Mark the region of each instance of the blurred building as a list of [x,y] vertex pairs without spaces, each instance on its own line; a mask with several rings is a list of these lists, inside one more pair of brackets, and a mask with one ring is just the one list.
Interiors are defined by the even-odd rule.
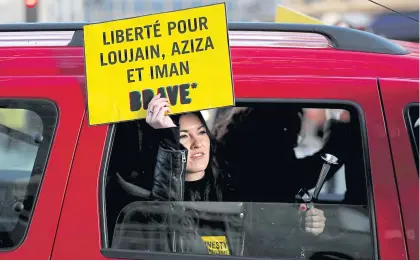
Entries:
[[[381,14],[386,11],[383,7],[367,0],[281,0],[282,4],[311,16],[320,17],[325,14],[331,12],[343,14],[357,12],[373,15]],[[419,9],[419,0],[380,0],[374,2],[380,3],[381,5],[389,7],[400,12],[408,12]]]
[[275,6],[281,1],[277,0],[40,0],[39,6],[40,12],[39,21],[43,22],[60,21],[83,21],[92,22],[124,18],[182,9],[224,2],[226,3],[228,19],[232,21],[273,21],[275,16]]
[[[381,6],[366,0],[38,0],[36,11],[37,15],[37,21],[42,22],[93,22],[131,17],[182,9],[217,3],[226,2],[228,17],[229,21],[252,21],[271,22],[275,20],[276,12],[276,6],[279,4],[318,19],[327,24],[334,25],[341,23],[347,24],[354,28],[365,30],[393,39],[413,41],[417,42],[419,38],[419,23],[403,16],[392,12]],[[25,0],[0,0],[0,23],[6,23],[25,22],[27,18],[24,4]],[[419,0],[381,0],[377,2],[414,18],[419,19]]]
[[25,21],[25,9],[24,2],[19,0],[0,0],[0,23],[12,23],[21,22]]
[[354,28],[366,30],[391,39],[419,42],[419,23],[411,19],[397,13],[390,11],[382,6],[388,7],[405,15],[419,20],[419,0],[386,0],[374,1],[381,5],[366,0],[282,0],[282,4],[288,7],[319,19],[328,24],[335,25],[340,22],[348,24]]

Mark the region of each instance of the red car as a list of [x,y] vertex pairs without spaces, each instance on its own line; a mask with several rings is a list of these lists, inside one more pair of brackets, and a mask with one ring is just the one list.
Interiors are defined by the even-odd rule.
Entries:
[[[89,126],[86,100],[83,43],[83,24],[0,24],[0,259],[79,259],[232,258],[236,256],[240,258],[379,259],[419,259],[419,157],[419,61],[418,44],[392,41],[372,34],[351,29],[318,25],[309,25],[234,23],[229,24],[236,107],[217,109],[201,112],[220,147],[219,153],[235,186],[235,201],[197,202],[186,206],[201,218],[210,217],[208,222],[224,221],[234,233],[223,243],[206,241],[207,254],[154,246],[150,252],[148,237],[162,236],[163,231],[180,229],[173,221],[164,221],[157,227],[138,223],[134,214],[153,210],[147,208],[147,197],[153,183],[156,147],[153,131],[142,120],[111,125]],[[314,206],[323,211],[326,221],[322,233],[315,236],[302,229],[300,204],[305,201],[304,194],[311,195]],[[340,164],[331,169],[322,187],[317,182],[320,171],[321,152],[337,156]],[[129,245],[118,244],[122,237],[130,241]],[[320,115],[320,120],[312,120],[311,115]],[[209,64],[207,71],[218,64]],[[180,203],[169,202],[172,207]]]

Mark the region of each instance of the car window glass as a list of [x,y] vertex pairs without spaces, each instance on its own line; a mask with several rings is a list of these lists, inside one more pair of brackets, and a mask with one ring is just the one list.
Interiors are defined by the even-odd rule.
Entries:
[[56,122],[56,111],[55,107],[52,103],[41,101],[0,100],[1,105],[6,104],[0,108],[0,244],[0,249],[7,249],[17,247],[23,240],[27,230],[42,177],[50,145]]
[[[167,153],[161,148],[164,134],[153,129],[143,120],[116,124],[112,150],[106,175],[105,200],[106,229],[105,248],[136,251],[140,253],[183,253],[207,255],[222,255],[265,258],[325,258],[329,255],[345,258],[374,259],[374,242],[368,184],[364,148],[363,120],[355,108],[347,105],[318,105],[270,103],[246,103],[239,107],[215,109],[201,112],[189,118],[183,116],[179,117],[179,125],[183,128],[188,120],[200,123],[196,131],[188,131],[186,135],[178,133],[180,142],[189,153],[184,155],[182,146],[177,153]],[[316,186],[322,169],[328,168],[326,180],[321,186]],[[197,179],[191,179],[193,173],[205,165],[204,175]],[[306,202],[316,192],[318,196],[312,200],[315,209],[308,212],[312,205]],[[318,213],[312,217],[306,215],[314,211]],[[202,126],[208,126],[204,132]],[[187,176],[178,176],[181,172]]]

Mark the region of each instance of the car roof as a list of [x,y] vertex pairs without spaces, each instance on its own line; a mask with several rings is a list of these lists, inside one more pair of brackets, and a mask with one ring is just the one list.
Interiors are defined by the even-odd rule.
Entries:
[[[419,58],[417,44],[408,42],[394,41],[369,33],[347,28],[313,25],[304,25],[268,23],[229,23],[229,39],[231,50],[233,71],[235,75],[249,75],[250,71],[258,70],[258,74],[271,75],[293,76],[344,77],[369,77],[382,78],[419,79]],[[11,48],[0,48],[0,57],[13,57],[0,64],[0,74],[7,75],[21,75],[20,70],[14,69],[24,63],[28,67],[24,72],[29,75],[36,75],[40,73],[47,75],[65,74],[84,75],[83,30],[84,24],[55,23],[49,24],[0,25],[0,45]],[[46,65],[55,65],[51,67],[33,67],[25,62],[39,55],[43,61],[51,59]],[[67,66],[70,61],[72,66]],[[20,46],[25,48],[14,48]]]
[[[229,31],[230,47],[278,47],[301,48],[334,48],[330,40],[321,34],[309,32],[304,33],[286,32],[258,31]],[[48,31],[2,31],[0,26],[0,47],[4,47],[55,46],[61,46],[68,45],[74,36],[75,31],[60,30]],[[390,39],[389,41],[394,43],[404,48],[412,55],[419,55],[419,44],[417,43]]]
[[[308,37],[307,34],[316,34],[325,37],[328,41],[331,47],[338,50],[397,55],[408,54],[407,49],[396,43],[380,36],[370,33],[348,28],[324,25],[312,24],[269,23],[250,23],[228,22],[229,33],[238,33],[242,34],[242,38],[247,37],[246,41],[241,41],[241,44],[251,43],[257,46],[262,46],[268,43],[272,46],[276,43],[284,44],[286,42],[290,42],[290,35],[297,35],[301,36],[300,45],[310,41],[316,45],[325,40],[313,40],[313,37]],[[40,33],[69,32],[73,32],[73,36],[68,45],[73,46],[83,46],[83,28],[87,23],[26,23],[22,24],[0,24],[0,33],[36,32]],[[277,36],[277,39],[266,39],[271,36]],[[280,35],[286,33],[289,34],[288,38]]]

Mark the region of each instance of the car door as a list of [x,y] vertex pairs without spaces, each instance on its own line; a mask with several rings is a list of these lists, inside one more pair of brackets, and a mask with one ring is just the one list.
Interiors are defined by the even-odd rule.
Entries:
[[50,259],[68,178],[84,112],[84,103],[79,81],[72,77],[45,77],[41,76],[31,77],[13,77],[0,75],[0,212],[0,259]]
[[418,148],[419,148],[418,139],[418,125],[416,126],[419,116],[419,80],[413,80],[385,79],[380,79],[380,86],[382,98],[391,148],[396,179],[398,186],[399,197],[404,224],[405,234],[407,242],[408,254],[410,259],[419,259],[419,199],[418,195],[419,191]]
[[[386,133],[376,79],[304,77],[246,76],[236,75],[235,80],[236,107],[270,108],[279,109],[273,116],[273,120],[287,113],[289,106],[312,106],[316,108],[347,108],[351,112],[358,135],[350,135],[351,141],[343,141],[343,150],[357,157],[346,167],[346,171],[352,168],[351,164],[357,164],[359,173],[355,172],[363,181],[346,183],[352,190],[347,192],[345,199],[329,197],[328,193],[317,205],[326,212],[327,220],[325,235],[314,243],[313,247],[330,251],[343,251],[356,258],[406,259],[406,252],[397,191],[393,173],[389,146]],[[126,130],[130,123],[121,123],[109,126],[89,126],[86,119],[83,124],[80,140],[80,145],[77,149],[53,253],[53,258],[60,259],[146,259],[180,257],[167,252],[155,252],[132,246],[130,250],[115,246],[111,247],[114,238],[121,226],[117,226],[121,219],[117,218],[126,198],[120,190],[114,189],[120,177],[116,178],[116,173],[109,169],[125,169],[125,160],[134,156],[129,152],[139,141]],[[297,233],[292,226],[298,209],[293,202],[245,202],[252,213],[261,217],[252,219],[252,215],[246,216],[250,231],[244,246],[249,253],[243,257],[269,257],[271,252],[276,257],[294,256],[290,249],[297,249],[299,254],[301,241],[290,238],[281,244],[276,238],[279,234],[275,229]],[[270,136],[251,134],[256,136],[241,140],[244,146],[263,140],[268,140],[267,149],[250,151],[256,157],[269,154],[263,152],[269,149]],[[274,222],[276,210],[290,217],[282,222]],[[358,144],[360,151],[351,152],[352,143]],[[181,257],[199,257],[194,253],[184,253]],[[258,128],[249,133],[253,133],[267,125],[261,122]],[[260,194],[265,190],[254,190],[249,195]],[[275,187],[276,182],[272,183],[265,182],[266,187]],[[213,121],[227,118],[221,109],[221,116]],[[134,234],[136,224],[127,224],[127,228],[131,227]],[[140,158],[134,157],[134,161],[138,163],[145,162]],[[249,162],[238,158],[239,165]],[[288,179],[285,175],[281,182],[288,184]],[[277,162],[281,170],[281,157]],[[141,235],[133,244],[141,241]],[[133,233],[131,239],[137,238]],[[269,126],[277,125],[269,122]],[[120,204],[119,209],[114,206]]]

